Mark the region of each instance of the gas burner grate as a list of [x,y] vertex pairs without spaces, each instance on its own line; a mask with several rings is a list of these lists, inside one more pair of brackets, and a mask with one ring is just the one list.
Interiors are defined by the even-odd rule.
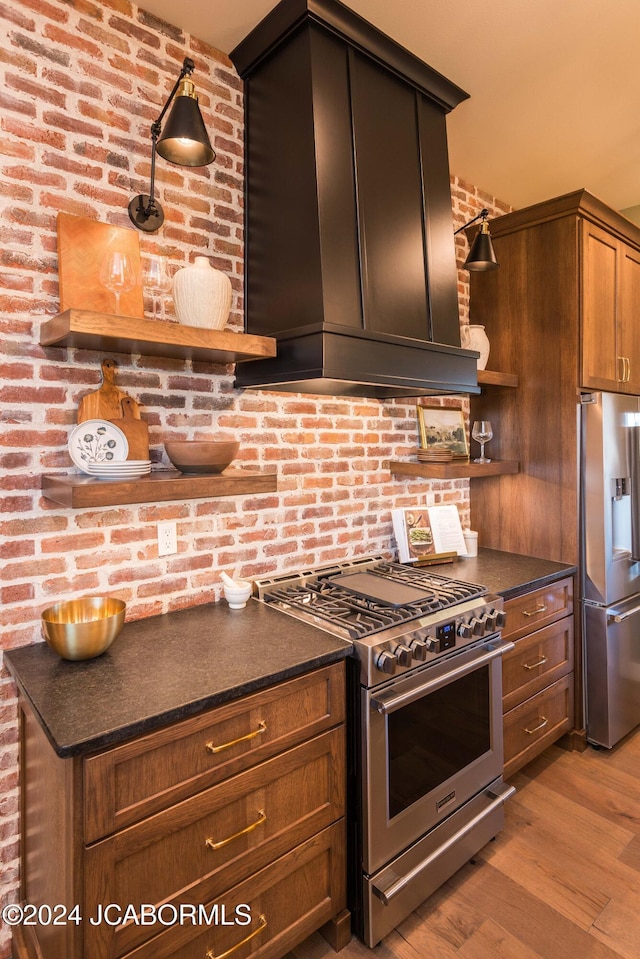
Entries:
[[[486,587],[442,576],[427,569],[397,564],[378,556],[284,575],[257,581],[259,599],[289,614],[313,623],[349,640],[358,640],[421,617],[430,615],[471,600],[485,596],[488,592]],[[339,576],[353,571],[375,573],[391,583],[419,587],[423,595],[418,601],[397,605],[347,589],[334,580]]]

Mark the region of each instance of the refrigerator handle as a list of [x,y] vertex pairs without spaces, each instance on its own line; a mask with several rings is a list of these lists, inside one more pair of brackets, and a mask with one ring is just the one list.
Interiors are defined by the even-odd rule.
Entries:
[[610,620],[617,624],[621,623],[635,615],[640,613],[640,605],[633,608],[622,613],[616,613],[612,612],[610,616]]
[[634,562],[640,560],[640,427],[634,426],[628,428],[628,450],[630,474],[631,516],[631,558]]

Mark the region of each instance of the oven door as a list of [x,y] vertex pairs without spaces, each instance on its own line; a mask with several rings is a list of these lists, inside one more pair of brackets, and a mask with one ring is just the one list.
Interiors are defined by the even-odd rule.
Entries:
[[371,690],[362,689],[363,748],[363,870],[370,876],[502,774],[503,764],[501,656],[514,646],[495,634],[460,652]]

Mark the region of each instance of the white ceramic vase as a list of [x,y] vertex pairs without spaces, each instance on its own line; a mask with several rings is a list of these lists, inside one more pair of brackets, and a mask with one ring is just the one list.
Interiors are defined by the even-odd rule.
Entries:
[[193,264],[177,271],[174,278],[173,291],[173,298],[176,317],[181,324],[197,327],[222,330],[228,318],[232,299],[232,285],[227,275],[212,267],[206,256],[196,256]]
[[461,333],[461,341],[464,348],[478,351],[480,355],[477,361],[477,366],[478,370],[484,370],[487,364],[490,351],[490,343],[483,325],[469,325],[463,327]]

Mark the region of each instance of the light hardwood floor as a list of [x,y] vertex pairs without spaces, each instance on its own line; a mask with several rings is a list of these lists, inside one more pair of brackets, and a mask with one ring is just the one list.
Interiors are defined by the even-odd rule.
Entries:
[[[354,938],[338,955],[344,959],[479,959],[640,959],[640,729],[610,751],[566,752],[554,746],[510,780],[518,791],[506,805],[505,830],[478,854],[475,865],[469,863],[372,951]],[[336,954],[317,933],[290,954],[290,959],[332,959]]]

